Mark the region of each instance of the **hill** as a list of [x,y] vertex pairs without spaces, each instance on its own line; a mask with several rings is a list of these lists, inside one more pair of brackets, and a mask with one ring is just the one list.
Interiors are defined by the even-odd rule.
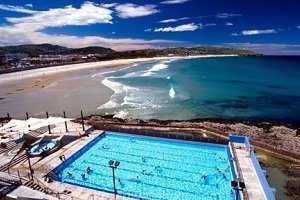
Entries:
[[39,44],[37,45],[26,45],[10,46],[0,47],[0,54],[27,54],[28,56],[45,55],[51,55],[58,54],[62,55],[75,54],[94,54],[96,53],[101,54],[105,54],[114,53],[115,51],[109,48],[100,47],[96,47],[76,48],[69,48],[57,45],[47,44]]
[[26,45],[10,46],[0,47],[0,54],[27,54],[28,56],[43,55],[51,55],[58,54],[62,55],[75,54],[98,54],[107,55],[107,58],[129,58],[144,57],[167,56],[173,55],[176,56],[201,55],[210,54],[221,54],[252,55],[259,55],[258,53],[253,51],[247,50],[243,50],[221,47],[202,46],[192,47],[181,47],[158,49],[151,49],[137,50],[117,52],[109,48],[94,46],[87,47],[83,48],[70,48],[57,45],[45,44],[40,44],[36,45]]
[[106,59],[121,58],[131,58],[146,57],[167,56],[185,56],[206,55],[234,55],[249,56],[253,56],[262,55],[258,53],[250,50],[244,50],[236,49],[221,47],[201,46],[198,46],[196,47],[176,47],[174,48],[156,49],[134,50],[130,51],[116,52],[111,54],[107,54],[105,57]]
[[[152,49],[134,50],[117,52],[109,48],[94,46],[79,48],[70,48],[62,46],[49,44],[39,44],[37,45],[31,44],[29,45],[24,45],[0,47],[0,74],[26,70],[38,68],[55,66],[59,65],[80,63],[111,60],[118,59],[150,58],[155,57],[189,56],[206,55],[229,55],[252,56],[262,55],[256,52],[248,50],[243,50],[221,47],[204,46],[188,47],[178,47],[159,49]],[[63,56],[56,56],[58,55],[65,55]]]

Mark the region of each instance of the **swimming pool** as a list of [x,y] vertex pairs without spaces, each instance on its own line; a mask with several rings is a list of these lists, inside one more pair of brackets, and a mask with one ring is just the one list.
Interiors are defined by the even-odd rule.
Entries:
[[[224,145],[215,145],[203,143],[182,141],[130,135],[105,132],[94,139],[59,166],[53,170],[58,176],[58,181],[104,191],[113,192],[112,170],[108,164],[110,160],[116,160],[120,161],[120,166],[115,170],[117,194],[121,195],[135,197],[141,199],[203,199],[216,199],[233,200],[235,197],[231,190],[231,181],[234,175],[229,157],[228,146]],[[89,173],[85,172],[88,167],[91,169]]]
[[32,156],[39,155],[42,153],[48,152],[52,150],[57,147],[58,147],[58,142],[56,141],[49,140],[49,141],[47,140],[45,141],[43,141],[36,144],[30,148],[29,152]]

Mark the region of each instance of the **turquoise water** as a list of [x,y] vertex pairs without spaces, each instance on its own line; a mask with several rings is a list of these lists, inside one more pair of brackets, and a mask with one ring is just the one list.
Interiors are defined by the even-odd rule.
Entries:
[[33,153],[40,153],[53,148],[56,146],[56,142],[54,141],[42,141],[44,142],[39,142],[39,143],[30,148],[30,152]]
[[228,57],[173,60],[140,64],[127,69],[109,73],[94,75],[100,79],[103,79],[102,83],[113,90],[114,94],[111,96],[110,101],[103,105],[99,105],[98,113],[105,114],[114,114],[118,117],[149,119],[153,118],[158,119],[181,119],[204,118],[219,118],[261,120],[267,121],[269,120],[300,123],[298,116],[300,112],[300,57],[260,56],[262,57]]
[[[119,167],[115,170],[116,180],[116,186],[118,194],[145,199],[176,199],[180,200],[185,199],[220,199],[227,200],[234,199],[234,194],[231,194],[231,181],[233,176],[231,170],[227,146],[223,145],[210,145],[201,143],[187,142],[172,140],[150,138],[117,134],[109,132],[102,137],[98,137],[54,170],[59,176],[61,182],[72,184],[104,191],[113,192],[112,171],[108,163],[111,159],[120,161]],[[87,166],[91,169],[90,174],[86,173]],[[85,173],[85,178],[80,175]],[[205,179],[201,178],[205,174]],[[72,174],[70,177],[68,173]]]

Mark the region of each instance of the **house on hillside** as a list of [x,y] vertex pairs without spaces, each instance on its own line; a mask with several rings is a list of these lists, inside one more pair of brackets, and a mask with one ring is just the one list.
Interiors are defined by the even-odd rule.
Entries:
[[0,65],[6,64],[6,59],[5,55],[1,54],[0,55]]

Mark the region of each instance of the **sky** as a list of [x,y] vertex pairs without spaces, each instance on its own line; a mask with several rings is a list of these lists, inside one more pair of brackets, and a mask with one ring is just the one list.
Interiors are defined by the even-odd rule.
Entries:
[[300,55],[300,0],[187,0],[122,0],[118,1],[98,0],[91,1],[77,0],[0,0],[0,46],[27,44],[35,44],[48,43],[71,47],[102,46],[111,48],[118,51],[137,49],[203,45],[232,47],[237,48],[254,50],[264,54]]

